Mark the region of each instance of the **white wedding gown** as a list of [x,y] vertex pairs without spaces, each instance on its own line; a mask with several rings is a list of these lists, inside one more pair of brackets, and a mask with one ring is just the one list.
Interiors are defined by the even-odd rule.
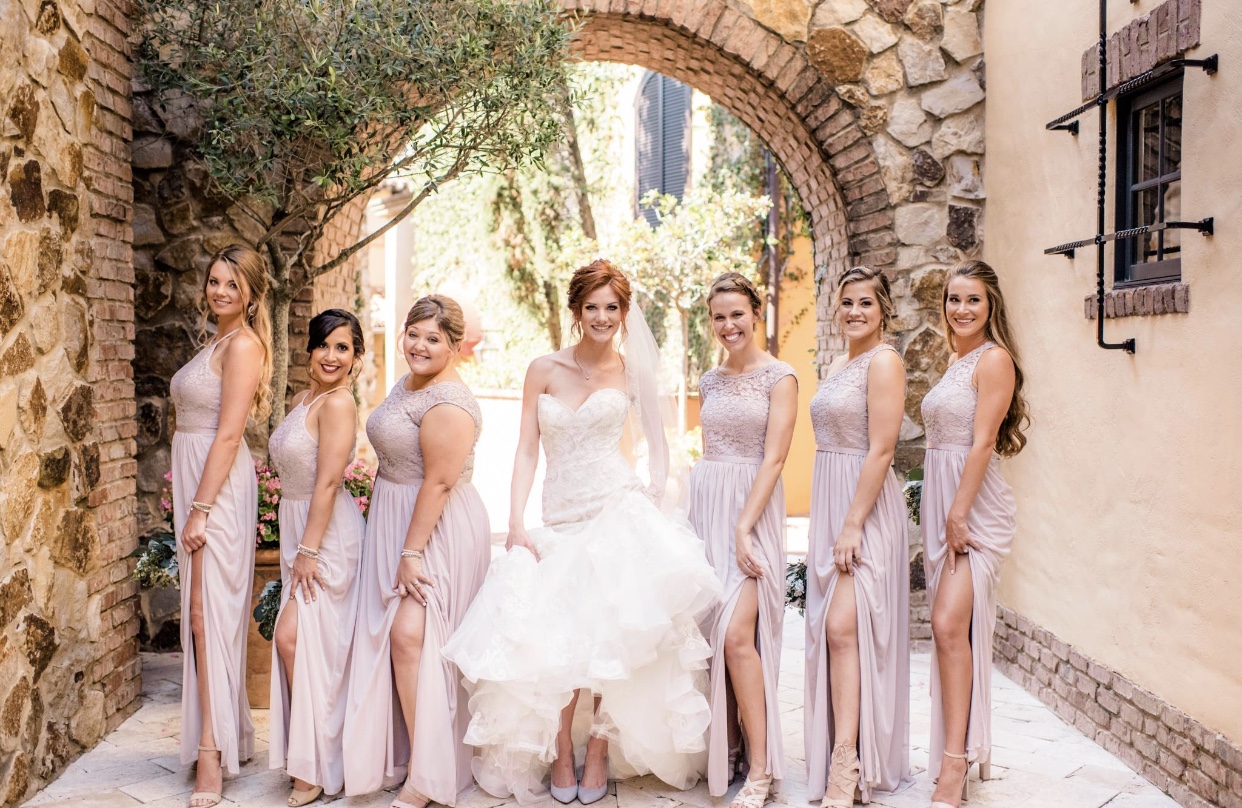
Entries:
[[[536,405],[547,468],[543,492],[544,527],[529,532],[542,560],[517,547],[493,561],[483,587],[443,652],[459,666],[470,694],[471,720],[465,742],[477,748],[472,771],[483,790],[526,803],[544,796],[562,710],[577,688],[589,689],[601,699],[590,733],[609,738],[609,775],[616,780],[649,772],[676,788],[689,788],[697,782],[706,764],[705,734],[711,717],[704,693],[709,648],[695,622],[719,597],[720,585],[694,532],[664,515],[643,493],[644,486],[619,449],[631,403],[624,391],[606,389],[593,392],[576,411],[551,395],[543,394]],[[577,706],[589,711],[592,698],[585,694]]]

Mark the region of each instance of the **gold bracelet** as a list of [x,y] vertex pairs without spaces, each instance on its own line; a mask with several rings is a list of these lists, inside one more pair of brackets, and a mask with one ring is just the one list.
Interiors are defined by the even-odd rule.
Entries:
[[205,503],[197,501],[191,501],[191,508],[192,510],[201,512],[205,514],[209,514],[213,506],[212,504]]

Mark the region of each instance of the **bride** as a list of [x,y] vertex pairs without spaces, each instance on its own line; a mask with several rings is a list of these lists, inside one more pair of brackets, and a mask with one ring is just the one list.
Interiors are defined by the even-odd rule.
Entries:
[[[632,305],[629,279],[609,261],[598,260],[574,273],[567,292],[577,344],[531,362],[525,380],[521,426],[512,484],[507,554],[494,561],[480,593],[443,652],[461,668],[470,694],[471,720],[465,743],[478,747],[473,767],[476,780],[485,791],[527,803],[543,796],[549,766],[552,796],[561,802],[593,803],[606,794],[609,780],[649,773],[682,790],[696,784],[706,761],[705,733],[711,716],[701,686],[710,651],[695,622],[719,597],[719,584],[695,534],[659,511],[668,471],[667,447],[655,383],[659,353],[639,309]],[[632,411],[646,443],[651,482],[645,486],[622,453],[622,440]],[[544,527],[527,532],[522,517],[533,484],[541,441],[548,462],[543,492]],[[582,691],[584,719],[575,746],[574,717]],[[575,752],[582,765],[580,780],[575,769]]]

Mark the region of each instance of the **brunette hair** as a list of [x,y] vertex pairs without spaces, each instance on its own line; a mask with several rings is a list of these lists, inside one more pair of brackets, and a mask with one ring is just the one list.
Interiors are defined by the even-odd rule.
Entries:
[[1007,412],[999,428],[995,445],[996,452],[1004,457],[1018,454],[1028,441],[1023,432],[1030,422],[1027,404],[1023,395],[1024,376],[997,275],[994,269],[985,262],[976,259],[962,262],[951,269],[946,276],[942,296],[942,323],[950,349],[957,353],[955,336],[947,316],[947,304],[950,282],[957,277],[977,279],[984,285],[989,306],[988,318],[984,328],[984,336],[1005,350],[1013,362],[1015,374],[1014,392]]
[[415,323],[430,319],[435,321],[437,326],[447,339],[451,348],[456,350],[465,338],[466,325],[463,310],[455,300],[440,294],[429,294],[418,299],[407,313],[403,327],[403,331],[407,330]]
[[350,329],[352,345],[356,359],[365,354],[365,342],[361,325],[357,317],[349,311],[334,308],[322,311],[310,320],[308,327],[307,353],[311,353],[321,345],[325,344],[329,336],[340,327],[346,326]]
[[205,342],[207,323],[217,321],[205,298],[211,268],[222,262],[229,270],[242,293],[245,314],[242,327],[256,338],[263,350],[260,382],[256,389],[250,410],[251,417],[262,420],[270,413],[272,394],[270,387],[273,363],[272,346],[272,324],[267,297],[269,281],[265,263],[261,255],[249,247],[235,243],[222,248],[213,255],[204,274],[198,303],[201,316],[199,338]]
[[847,284],[865,281],[870,281],[882,314],[881,325],[882,331],[887,330],[891,321],[896,315],[896,310],[893,302],[889,280],[883,272],[866,266],[857,266],[845,271],[838,280],[833,297],[833,311],[839,310],[844,294],[844,289]]
[[623,318],[620,331],[625,335],[624,315],[628,312],[631,303],[632,293],[629,279],[616,265],[605,259],[597,259],[587,265],[575,270],[568,285],[567,304],[573,318],[571,334],[579,340],[582,336],[581,318],[586,297],[602,287],[609,286],[619,299]]
[[730,271],[721,274],[713,280],[706,298],[706,302],[709,309],[712,299],[719,294],[734,293],[743,295],[747,298],[756,317],[762,319],[763,313],[763,301],[762,297],[752,281],[737,271]]

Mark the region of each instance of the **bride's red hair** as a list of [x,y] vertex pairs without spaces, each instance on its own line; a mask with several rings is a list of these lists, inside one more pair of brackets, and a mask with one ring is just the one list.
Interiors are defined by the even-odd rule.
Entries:
[[[607,286],[615,293],[620,301],[623,321],[630,307],[632,294],[630,280],[616,265],[605,259],[597,259],[587,265],[575,270],[568,285],[568,307],[573,317],[571,333],[576,338],[582,338],[581,317],[586,298],[598,289]],[[621,329],[624,336],[624,321]]]

